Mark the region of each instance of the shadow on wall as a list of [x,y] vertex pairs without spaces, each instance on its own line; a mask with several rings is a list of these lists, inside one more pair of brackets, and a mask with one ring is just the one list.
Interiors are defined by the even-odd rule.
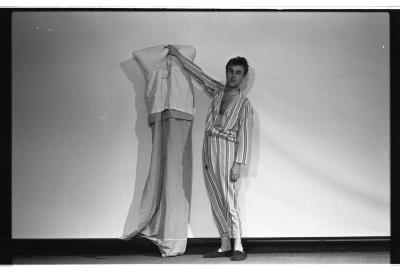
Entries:
[[259,161],[259,116],[254,104],[251,99],[252,89],[254,85],[255,77],[255,72],[253,68],[249,67],[248,73],[245,79],[242,84],[242,90],[244,95],[248,97],[252,105],[253,111],[253,121],[252,125],[253,125],[251,132],[251,143],[250,147],[248,164],[243,168],[243,177],[256,177],[257,173],[257,169]]
[[[125,74],[132,83],[134,87],[135,97],[135,106],[137,114],[135,129],[135,133],[138,140],[137,153],[136,176],[133,197],[124,226],[123,232],[123,236],[127,236],[138,230],[139,212],[144,210],[141,208],[142,196],[144,188],[148,179],[150,162],[153,155],[153,148],[152,143],[153,136],[148,125],[148,114],[144,96],[146,84],[143,72],[136,60],[131,59],[126,61],[121,62],[120,66],[123,70]],[[174,169],[176,177],[183,173],[182,182],[184,188],[186,200],[190,203],[191,199],[192,177],[192,127],[190,127],[187,137],[184,137],[186,141],[180,155],[171,154],[163,155],[161,159],[163,161],[181,156],[182,160],[179,166]],[[156,208],[160,202],[165,208],[165,195],[160,195],[165,192],[162,186],[164,179],[168,179],[165,173],[160,173],[164,178],[159,181],[162,185],[156,186],[150,183],[149,188],[157,187],[156,195],[153,199],[157,199]],[[169,145],[166,140],[168,135],[162,135],[163,140],[161,149],[168,151],[171,149],[165,146]],[[166,211],[161,211],[162,216],[166,214]],[[161,163],[162,167],[167,163]],[[163,216],[161,220],[167,219]],[[162,222],[160,226],[165,226]],[[160,172],[164,171],[161,168]],[[159,231],[164,233],[164,230]],[[164,200],[162,203],[160,199]]]
[[251,134],[251,144],[249,148],[249,156],[247,165],[244,166],[242,170],[242,179],[238,182],[240,191],[239,198],[239,207],[241,214],[241,220],[242,228],[245,229],[247,228],[246,199],[247,194],[250,187],[256,187],[254,186],[250,186],[250,182],[249,178],[253,178],[257,176],[258,169],[259,163],[259,149],[260,145],[259,140],[260,123],[259,116],[258,112],[253,103],[251,99],[252,91],[251,91],[254,85],[255,77],[255,72],[253,68],[249,66],[249,70],[247,76],[243,82],[241,87],[244,95],[248,97],[252,105],[253,111],[253,118]]
[[138,142],[136,156],[137,154],[136,171],[131,171],[135,176],[134,193],[131,205],[124,226],[123,235],[126,235],[132,232],[136,229],[137,222],[142,193],[147,177],[150,163],[152,143],[151,138],[151,130],[147,124],[147,109],[145,105],[144,93],[145,89],[145,79],[142,70],[136,61],[133,58],[122,62],[121,61],[120,66],[129,80],[132,82],[134,88],[136,116],[135,132]]

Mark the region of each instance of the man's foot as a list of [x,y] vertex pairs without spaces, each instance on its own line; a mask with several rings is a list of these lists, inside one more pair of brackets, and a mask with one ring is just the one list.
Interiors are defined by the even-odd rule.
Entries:
[[247,258],[247,254],[244,252],[237,250],[235,250],[232,255],[231,260],[234,261],[238,261],[245,260]]
[[219,250],[213,250],[215,251],[208,252],[203,255],[203,258],[213,258],[226,257],[230,257],[232,255],[232,251],[230,250],[220,252]]

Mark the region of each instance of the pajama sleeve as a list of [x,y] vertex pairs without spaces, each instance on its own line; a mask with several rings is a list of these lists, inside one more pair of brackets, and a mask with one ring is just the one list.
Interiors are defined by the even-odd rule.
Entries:
[[200,85],[213,97],[215,97],[217,90],[224,86],[223,85],[223,84],[215,80],[203,72],[200,67],[199,67],[191,61],[185,58],[182,62],[183,66]]
[[249,147],[251,139],[250,140],[252,125],[253,111],[249,100],[246,99],[239,113],[239,131],[237,140],[238,144],[236,153],[235,158],[235,162],[243,165],[247,164],[249,151]]

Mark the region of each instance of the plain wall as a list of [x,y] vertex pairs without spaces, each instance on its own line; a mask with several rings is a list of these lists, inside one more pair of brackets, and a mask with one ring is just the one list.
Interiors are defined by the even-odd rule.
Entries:
[[[221,82],[225,81],[225,64],[229,58],[239,55],[247,57],[251,67],[244,89],[255,110],[250,162],[244,169],[240,185],[240,201],[245,237],[390,236],[389,129],[389,14],[381,12],[358,13],[326,12],[109,12],[19,12],[13,13],[12,36],[12,238],[116,238],[134,228],[140,194],[146,180],[151,150],[151,135],[143,96],[144,78],[137,63],[132,59],[131,52],[149,46],[164,44],[187,44],[197,48],[195,62],[207,73]],[[195,94],[195,118],[193,126],[193,186],[189,237],[217,237],[201,171],[201,150],[204,122],[210,99],[196,87]]]

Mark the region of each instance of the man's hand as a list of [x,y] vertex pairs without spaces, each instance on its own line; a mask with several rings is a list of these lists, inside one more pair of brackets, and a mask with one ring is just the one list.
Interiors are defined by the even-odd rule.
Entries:
[[164,47],[167,48],[169,50],[168,55],[172,55],[177,57],[179,55],[179,51],[177,50],[175,46],[171,45],[168,45]]
[[241,170],[241,166],[240,164],[235,162],[232,167],[231,169],[230,176],[231,181],[235,182],[239,179]]

